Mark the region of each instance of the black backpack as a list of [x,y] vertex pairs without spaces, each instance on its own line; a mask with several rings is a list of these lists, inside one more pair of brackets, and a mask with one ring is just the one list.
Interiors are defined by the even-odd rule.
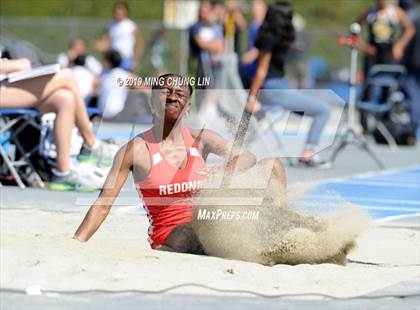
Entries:
[[48,63],[43,54],[38,50],[30,43],[25,41],[11,41],[6,44],[5,49],[5,54],[11,59],[26,58],[30,60],[32,67],[36,67],[41,66]]
[[[414,145],[416,140],[416,134],[415,129],[410,122],[407,113],[406,109],[399,105],[390,112],[390,113],[385,115],[381,121],[394,139],[397,145]],[[373,136],[375,140],[378,144],[388,144],[385,138],[379,130],[376,127],[373,132]]]

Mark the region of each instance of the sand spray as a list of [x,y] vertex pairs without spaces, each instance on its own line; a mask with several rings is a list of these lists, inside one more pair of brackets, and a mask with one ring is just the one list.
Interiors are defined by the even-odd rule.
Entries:
[[307,186],[298,187],[286,194],[280,180],[272,176],[270,167],[257,165],[252,169],[232,175],[230,186],[223,186],[223,174],[213,175],[209,178],[206,186],[195,198],[195,208],[192,223],[193,228],[208,254],[214,256],[260,263],[265,265],[284,264],[297,264],[334,263],[344,265],[347,261],[346,256],[356,245],[356,238],[369,226],[370,218],[367,212],[356,206],[352,205],[332,193],[337,205],[326,213],[327,207],[311,202],[312,211],[321,211],[319,215],[314,212],[308,212],[302,197],[307,190]]

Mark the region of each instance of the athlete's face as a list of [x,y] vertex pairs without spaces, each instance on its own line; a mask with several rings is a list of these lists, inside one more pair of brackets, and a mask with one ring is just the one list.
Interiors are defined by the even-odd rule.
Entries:
[[164,85],[157,89],[153,90],[152,97],[152,106],[154,117],[162,120],[170,122],[174,122],[183,117],[187,111],[189,107],[189,101],[190,97],[189,90],[188,86],[173,85],[170,79],[166,79]]

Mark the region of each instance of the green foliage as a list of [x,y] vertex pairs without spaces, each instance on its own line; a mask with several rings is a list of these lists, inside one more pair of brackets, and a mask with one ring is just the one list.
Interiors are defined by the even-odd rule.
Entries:
[[[76,16],[85,17],[108,18],[112,17],[112,10],[113,4],[117,1],[111,0],[0,0],[2,15],[13,16],[28,16],[32,17],[55,16]],[[370,0],[291,0],[296,12],[305,17],[309,26],[328,26],[341,25],[351,23],[358,14],[374,2]],[[130,8],[130,15],[133,20],[161,20],[163,13],[163,0],[126,0]],[[268,0],[265,2],[269,3],[272,2]],[[246,1],[250,4],[251,0]]]
[[[46,16],[64,16],[106,18],[112,18],[112,12],[113,6],[116,1],[110,0],[0,0],[2,15],[11,16],[43,17]],[[126,0],[125,2],[129,5],[131,18],[137,20],[162,20],[163,0]]]
[[309,27],[324,26],[342,26],[351,24],[364,10],[371,6],[375,2],[372,0],[291,0],[294,10],[305,18]]

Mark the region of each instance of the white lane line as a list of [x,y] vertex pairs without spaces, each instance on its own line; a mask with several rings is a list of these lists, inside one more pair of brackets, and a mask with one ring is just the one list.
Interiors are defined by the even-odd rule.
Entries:
[[[138,196],[134,196],[132,197],[118,197],[116,201],[113,204],[113,206],[126,206],[141,205],[141,201]],[[76,200],[75,204],[84,206],[85,205],[92,205],[97,199],[96,197],[92,198],[78,197]]]
[[407,174],[415,173],[419,173],[420,169],[420,167],[418,164],[410,166],[397,168],[393,169],[389,169],[374,173],[376,172],[373,171],[367,174],[376,175],[387,175],[399,173],[409,173]]
[[408,183],[413,183],[420,184],[420,173],[415,176],[417,177],[413,177],[412,175],[405,174],[401,175],[401,173],[395,172],[395,173],[383,175],[363,176],[356,176],[349,179],[350,180],[359,180],[372,181],[387,182]]
[[[416,208],[399,208],[382,206],[362,205],[355,205],[356,207],[360,207],[364,209],[373,210],[378,210],[395,211],[414,212],[418,213],[420,209]],[[336,203],[322,204],[322,205],[318,203],[306,203],[302,206],[303,207],[299,206],[296,208],[305,210],[305,208],[309,207],[313,207],[318,209],[321,210],[326,208],[335,207],[341,203],[337,202]]]
[[[399,215],[391,216],[383,218],[382,218],[375,220],[375,222],[380,223],[397,220],[409,218],[419,217],[419,221],[420,219],[420,213],[416,213],[414,214],[409,214]],[[420,222],[419,223],[420,225]]]
[[351,185],[369,186],[386,187],[411,188],[418,189],[420,190],[420,184],[412,182],[408,183],[404,183],[406,184],[399,182],[396,183],[392,182],[380,182],[364,180],[363,178],[363,181],[353,180],[346,181],[340,182],[329,183],[328,185],[330,184]]
[[141,211],[145,212],[145,211],[142,204],[138,204],[138,205],[127,206],[123,207],[118,207],[114,209],[113,208],[113,212],[118,213],[127,213],[131,211]]
[[[353,175],[342,176],[325,180],[323,180],[318,183],[319,182],[314,182],[314,185],[324,185],[330,183],[340,182],[344,182],[354,178],[365,178],[374,177],[392,174],[400,172],[409,171],[412,173],[414,170],[415,172],[420,171],[420,167],[417,163],[416,165],[412,165],[403,167],[390,169],[381,171],[370,171],[357,174]],[[293,185],[297,183],[300,183],[298,182],[294,182]]]
[[[419,210],[411,208],[394,208],[390,207],[370,206],[362,206],[364,209],[373,210],[395,211],[416,212],[413,214],[409,214],[393,216],[384,218],[385,219],[398,219],[408,217],[420,216]],[[128,213],[134,211],[141,213],[145,212],[142,203],[138,205],[128,206],[122,207],[118,207],[112,210],[112,212],[119,213]],[[331,206],[337,206],[337,203],[327,205],[323,204],[321,208],[318,204],[317,204],[306,203],[303,209],[307,207],[315,207],[322,211],[323,208]],[[301,207],[297,207],[297,209],[302,209]]]
[[329,195],[331,196],[323,195],[319,195],[314,194],[310,195],[305,195],[304,199],[307,200],[308,198],[322,200],[329,200],[334,199],[338,202],[341,200],[346,201],[369,202],[381,203],[390,204],[401,204],[418,206],[420,209],[420,201],[416,199],[412,200],[394,199],[388,199],[366,198],[348,197]]
[[366,206],[368,207],[362,206],[365,208],[371,210],[380,210],[397,211],[415,212],[418,212],[419,210],[419,208],[395,208],[391,207],[373,206]]
[[403,184],[417,184],[419,187],[420,183],[420,179],[418,180],[407,178],[392,178],[391,176],[387,178],[374,178],[376,177],[368,178],[350,178],[349,181],[353,181],[380,182],[400,183]]

